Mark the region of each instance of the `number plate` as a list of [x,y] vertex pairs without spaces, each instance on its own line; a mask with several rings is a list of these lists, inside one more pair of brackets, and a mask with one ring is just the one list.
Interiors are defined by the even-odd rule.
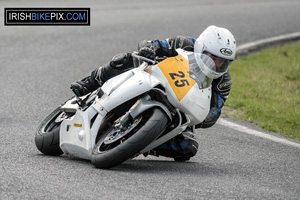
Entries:
[[188,60],[183,57],[182,55],[177,55],[179,56],[168,58],[160,63],[158,65],[160,69],[163,73],[164,75],[167,79],[171,87],[179,101],[184,97],[193,86],[196,82],[189,76],[189,65]]

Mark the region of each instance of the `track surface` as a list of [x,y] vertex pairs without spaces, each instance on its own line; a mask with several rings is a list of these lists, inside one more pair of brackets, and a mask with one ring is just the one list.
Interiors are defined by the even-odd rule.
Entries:
[[162,39],[179,34],[196,37],[209,25],[213,24],[226,27],[233,32],[239,44],[298,31],[300,30],[300,2],[295,0],[275,1],[277,0],[253,0],[249,1],[233,0],[200,1],[196,0],[187,1],[173,0],[163,1],[144,1],[134,0],[129,3],[122,1],[35,1],[10,1],[0,0],[0,19],[3,19],[4,7],[91,7],[91,26],[87,27],[43,27],[34,27],[30,26],[16,27],[0,26],[0,86],[1,90],[0,119],[0,161],[0,199],[179,199],[300,199],[299,148],[250,135],[218,124],[207,130],[197,131],[200,145],[199,152],[190,162],[182,163],[173,162],[171,159],[140,156],[111,170],[101,170],[94,168],[90,162],[67,157],[52,157],[41,155],[34,145],[34,133],[42,119],[61,103],[72,95],[69,89],[70,83],[88,75],[94,69],[107,61],[117,53],[134,51],[139,40],[146,39]]

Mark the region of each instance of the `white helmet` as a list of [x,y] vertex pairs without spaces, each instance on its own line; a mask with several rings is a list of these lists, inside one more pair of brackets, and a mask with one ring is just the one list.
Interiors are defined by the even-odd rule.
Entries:
[[224,28],[222,28],[214,26],[209,26],[204,30],[196,40],[194,46],[194,52],[197,53],[208,53],[212,55],[213,57],[217,57],[225,59],[225,61],[222,65],[221,67],[217,67],[215,77],[214,76],[215,79],[221,77],[228,70],[230,62],[234,60],[236,52],[236,42],[234,37],[230,31]]

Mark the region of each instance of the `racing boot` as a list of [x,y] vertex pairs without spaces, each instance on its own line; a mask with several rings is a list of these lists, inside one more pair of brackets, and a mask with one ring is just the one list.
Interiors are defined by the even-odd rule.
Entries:
[[120,74],[132,68],[133,68],[133,63],[131,54],[121,53],[113,57],[113,59],[108,63],[103,66],[100,67],[92,72],[91,75],[85,78],[80,81],[77,81],[71,84],[71,88],[76,95],[79,96],[83,96],[95,90],[103,85],[107,80]]
[[198,148],[199,144],[198,143],[195,139],[195,135],[192,131],[191,128],[188,127],[183,133],[175,137],[163,144],[153,149],[155,155],[157,156],[162,155],[162,156],[174,158],[175,161],[185,161],[196,155]]
[[83,79],[79,81],[77,81],[71,84],[71,87],[70,87],[72,90],[76,95],[77,96],[83,96],[97,89],[97,88],[102,86],[102,83],[97,81],[97,77],[98,69],[97,69],[93,71],[90,76],[86,77]]

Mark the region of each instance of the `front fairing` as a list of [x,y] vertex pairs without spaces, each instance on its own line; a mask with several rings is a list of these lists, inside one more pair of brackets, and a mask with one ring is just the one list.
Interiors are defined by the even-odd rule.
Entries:
[[[180,110],[189,116],[193,125],[202,122],[206,117],[209,111],[210,106],[211,94],[211,81],[207,85],[207,79],[202,80],[201,84],[195,80],[195,78],[190,76],[190,70],[188,57],[187,53],[183,52],[177,56],[169,58],[156,65],[152,69],[152,74],[157,77],[166,89],[168,99],[172,105]],[[203,87],[203,81],[206,81],[206,87]],[[202,87],[201,89],[200,84]]]

